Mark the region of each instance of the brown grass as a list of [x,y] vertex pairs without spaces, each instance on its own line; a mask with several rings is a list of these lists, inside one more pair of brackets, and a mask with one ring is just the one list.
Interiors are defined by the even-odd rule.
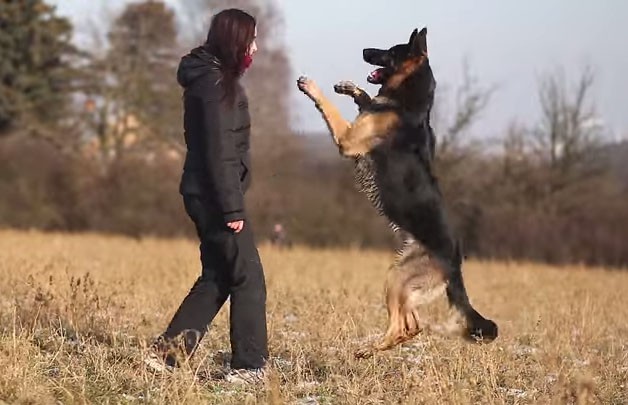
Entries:
[[[153,376],[141,366],[146,344],[162,330],[195,278],[199,269],[197,244],[192,240],[140,240],[84,234],[69,235],[0,231],[0,399],[10,403],[256,403],[409,403],[507,403],[628,403],[628,273],[582,268],[559,269],[539,265],[468,262],[464,270],[471,299],[479,311],[499,322],[501,336],[491,345],[473,345],[454,338],[423,334],[401,347],[364,361],[353,360],[353,352],[359,343],[378,336],[386,325],[382,286],[392,253],[361,251],[316,251],[300,247],[286,252],[263,246],[259,247],[266,271],[269,295],[268,312],[271,353],[274,357],[272,382],[265,389],[237,389],[217,383],[197,383],[193,373],[218,368],[212,357],[218,350],[228,351],[228,306],[220,313],[193,361],[173,376]],[[444,300],[433,307],[430,315],[437,321],[446,319]]]

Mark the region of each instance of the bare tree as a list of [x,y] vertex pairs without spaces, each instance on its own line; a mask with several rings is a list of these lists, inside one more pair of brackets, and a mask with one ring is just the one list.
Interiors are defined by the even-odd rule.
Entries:
[[571,92],[566,87],[563,74],[546,75],[540,83],[539,96],[542,114],[540,124],[532,131],[536,152],[551,169],[560,171],[564,174],[575,168],[593,147],[598,146],[601,139],[601,127],[596,123],[597,115],[594,105],[590,102],[589,98],[594,81],[593,71],[589,68],[585,68]]
[[94,136],[92,140],[104,161],[118,160],[128,149],[139,148],[139,153],[146,154],[151,148],[164,144],[180,147],[179,91],[175,78],[177,58],[177,32],[174,12],[161,1],[148,0],[143,2],[130,4],[114,19],[107,36],[109,46],[105,49],[93,47],[90,65],[85,69],[88,77],[84,85],[85,102],[84,117]]
[[581,182],[599,174],[599,169],[592,165],[590,159],[590,152],[601,144],[601,128],[596,121],[597,116],[595,106],[589,100],[591,91],[594,81],[594,76],[591,69],[586,68],[570,92],[565,84],[564,75],[559,73],[545,76],[540,83],[539,94],[542,116],[539,125],[531,131],[534,151],[542,164],[546,166],[551,175],[549,192],[553,193],[575,182]]
[[487,106],[496,87],[485,87],[480,85],[478,79],[471,74],[469,64],[465,61],[463,65],[463,78],[462,83],[456,90],[456,95],[452,113],[445,116],[444,112],[448,107],[441,97],[445,94],[440,93],[435,104],[437,143],[437,156],[441,159],[445,160],[456,157],[457,161],[462,150],[469,146],[469,142],[465,137]]

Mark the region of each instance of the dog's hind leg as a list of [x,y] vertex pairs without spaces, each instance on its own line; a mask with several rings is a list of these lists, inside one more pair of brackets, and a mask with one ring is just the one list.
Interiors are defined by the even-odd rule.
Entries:
[[446,291],[449,302],[459,313],[465,319],[466,327],[465,338],[475,341],[489,342],[495,340],[498,336],[498,327],[493,321],[482,316],[471,304],[465,287],[461,271],[462,257],[460,246],[456,244],[455,256],[453,266],[441,266],[444,275],[447,283]]
[[376,343],[359,349],[355,354],[359,358],[366,358],[372,356],[375,352],[388,350],[416,336],[421,330],[417,308],[421,305],[425,305],[431,302],[443,294],[445,288],[441,273],[434,269],[421,246],[415,242],[407,248],[398,262],[394,264],[389,272],[386,283],[386,299],[389,318],[389,326],[382,339]]
[[446,284],[446,291],[449,302],[464,318],[466,325],[466,338],[476,341],[489,342],[498,337],[498,327],[495,322],[482,316],[479,312],[475,310],[470,302],[464,283],[462,271],[462,265],[463,257],[460,244],[451,234],[451,229],[445,217],[445,211],[442,204],[440,193],[434,186],[431,199],[416,205],[411,214],[404,217],[395,218],[395,222],[407,230],[411,230],[413,237],[421,243],[429,253],[436,268],[441,272]]
[[[370,357],[376,352],[390,349],[399,344],[410,339],[420,332],[418,315],[415,311],[409,310],[405,304],[402,284],[393,276],[387,280],[386,290],[387,306],[389,322],[388,328],[381,340],[374,344],[367,345],[358,349],[355,354],[357,358],[366,358]],[[392,268],[391,273],[397,274],[396,270]]]

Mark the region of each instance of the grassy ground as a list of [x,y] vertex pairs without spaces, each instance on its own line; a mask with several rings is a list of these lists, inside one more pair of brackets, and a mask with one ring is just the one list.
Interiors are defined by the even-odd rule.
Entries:
[[[628,404],[628,273],[582,268],[561,269],[531,264],[469,262],[464,266],[467,288],[477,310],[499,323],[501,336],[491,345],[473,345],[454,338],[425,334],[398,348],[366,360],[355,360],[352,353],[362,341],[376,338],[386,327],[386,311],[383,302],[383,280],[393,254],[387,252],[312,250],[304,248],[282,251],[261,245],[260,250],[267,275],[270,346],[274,367],[270,385],[260,389],[237,389],[213,382],[197,382],[194,375],[214,370],[219,366],[212,358],[220,351],[228,351],[228,306],[220,313],[197,354],[187,367],[168,377],[151,375],[141,364],[147,343],[161,331],[198,274],[198,251],[195,241],[173,240],[137,240],[93,235],[69,235],[0,231],[0,403],[58,403],[292,403],[296,404],[447,403],[583,403]],[[430,316],[436,321],[446,318],[444,299],[431,308]]]

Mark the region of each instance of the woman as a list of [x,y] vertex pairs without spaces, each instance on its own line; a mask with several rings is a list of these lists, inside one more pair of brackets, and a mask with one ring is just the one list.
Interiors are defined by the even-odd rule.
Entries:
[[176,338],[183,338],[186,356],[191,356],[212,321],[229,296],[230,300],[230,338],[232,351],[231,370],[226,376],[227,381],[236,382],[259,381],[263,379],[265,363],[268,357],[266,319],[266,291],[264,273],[244,206],[244,195],[249,186],[251,177],[249,148],[250,122],[247,97],[239,79],[249,66],[256,51],[256,21],[252,16],[238,9],[227,9],[213,16],[206,42],[182,58],[177,73],[178,82],[184,89],[184,124],[187,153],[180,188],[186,211],[194,223],[199,237],[202,272],[178,309],[166,330],[159,338],[154,347],[156,352],[147,362],[152,368],[171,368],[179,364],[172,350]]

